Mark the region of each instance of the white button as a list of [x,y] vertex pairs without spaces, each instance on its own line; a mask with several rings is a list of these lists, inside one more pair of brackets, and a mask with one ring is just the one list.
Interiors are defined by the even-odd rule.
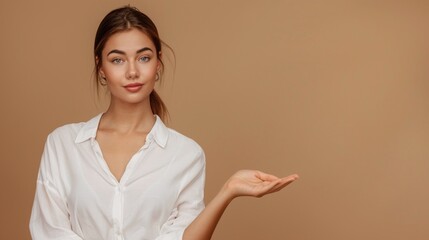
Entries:
[[118,238],[119,240],[121,237],[122,231],[120,229],[117,223],[117,220],[114,220],[114,230],[115,234]]

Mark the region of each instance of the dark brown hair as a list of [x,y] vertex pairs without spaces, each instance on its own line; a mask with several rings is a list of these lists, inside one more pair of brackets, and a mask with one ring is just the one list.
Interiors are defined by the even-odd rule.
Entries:
[[[134,28],[139,29],[149,37],[155,45],[157,57],[161,61],[160,79],[164,68],[164,64],[160,57],[162,46],[163,45],[169,46],[164,44],[160,38],[156,27],[152,20],[146,15],[138,10],[136,7],[126,6],[114,10],[107,14],[101,22],[97,30],[94,45],[94,55],[95,67],[94,72],[97,89],[97,92],[101,81],[100,71],[102,59],[102,51],[109,37],[118,32],[125,31]],[[154,89],[150,95],[150,105],[153,113],[158,115],[163,120],[167,120],[168,116],[168,112],[166,106]]]

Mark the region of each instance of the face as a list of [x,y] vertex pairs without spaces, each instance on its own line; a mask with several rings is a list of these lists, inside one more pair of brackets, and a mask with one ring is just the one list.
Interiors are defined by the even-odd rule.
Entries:
[[160,60],[157,58],[156,49],[150,38],[144,33],[138,29],[132,28],[131,30],[115,33],[106,41],[102,54],[102,61],[100,71],[101,76],[106,79],[107,86],[111,94],[111,101],[116,101],[135,104],[138,103],[150,104],[149,99],[150,94],[154,88],[157,73],[160,69]]

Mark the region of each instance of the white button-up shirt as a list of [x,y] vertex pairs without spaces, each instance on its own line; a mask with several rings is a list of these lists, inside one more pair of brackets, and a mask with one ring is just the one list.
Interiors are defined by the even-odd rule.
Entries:
[[122,177],[119,182],[110,171],[95,138],[101,114],[85,123],[68,124],[53,131],[47,138],[38,176],[36,192],[30,222],[30,229],[33,240],[81,240],[180,240],[185,229],[204,208],[205,157],[201,148],[196,142],[165,126],[158,116],[154,125],[147,137],[144,145],[130,160]]

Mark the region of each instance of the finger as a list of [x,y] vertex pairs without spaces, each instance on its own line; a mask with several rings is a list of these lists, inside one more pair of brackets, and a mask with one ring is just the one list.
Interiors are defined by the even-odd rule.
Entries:
[[272,193],[277,192],[281,190],[297,179],[298,179],[298,175],[294,174],[284,178],[280,179],[280,181],[276,182],[276,183],[269,191],[269,193]]
[[275,185],[272,187],[277,188],[282,187],[282,186],[286,184],[286,185],[296,180],[297,178],[298,180],[298,175],[294,174],[280,179],[275,180]]
[[259,171],[257,171],[257,177],[263,181],[275,181],[279,179],[278,177],[270,174]]
[[273,192],[277,192],[281,190],[293,182],[294,181],[290,181],[286,182],[280,185],[276,186],[275,190],[274,188],[273,191]]
[[274,187],[269,190],[270,191],[265,192],[265,194],[271,194],[279,191],[286,187],[286,186],[290,184],[289,183],[279,186]]
[[255,193],[256,198],[257,197],[261,197],[272,192],[273,190],[277,188],[276,186],[280,183],[276,181],[270,181],[272,182],[267,182],[263,185],[259,185]]
[[277,179],[279,180],[271,181],[267,181],[261,184],[259,184],[257,192],[257,195],[262,196],[270,193],[276,191],[276,189],[277,189],[283,185],[284,184],[280,181],[283,179]]
[[282,180],[282,182],[289,182],[297,180],[299,177],[297,174],[293,174],[286,177],[284,177],[280,180]]
[[271,179],[273,180],[267,180],[260,184],[259,185],[257,189],[255,189],[255,193],[254,196],[259,197],[261,197],[267,194],[268,194],[280,191],[282,189],[297,179],[298,179],[298,175],[294,174],[283,178],[278,178],[272,175],[257,171],[257,174],[261,174],[261,178],[263,176],[262,175]]

